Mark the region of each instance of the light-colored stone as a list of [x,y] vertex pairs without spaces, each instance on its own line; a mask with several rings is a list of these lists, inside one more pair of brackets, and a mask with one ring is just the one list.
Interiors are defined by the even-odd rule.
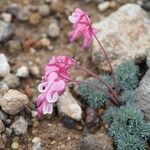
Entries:
[[34,77],[38,77],[40,73],[40,71],[38,67],[36,66],[31,66],[30,69],[31,76],[32,74]]
[[13,129],[16,135],[23,135],[27,133],[28,124],[24,118],[22,117],[21,117],[13,123],[10,127],[12,129]]
[[1,106],[3,111],[11,115],[14,115],[18,113],[23,109],[24,109],[26,105],[27,105],[29,101],[27,96],[16,90],[11,89],[1,98],[0,99],[0,106]]
[[[10,72],[10,68],[7,58],[4,54],[0,54],[0,77],[3,77]],[[0,34],[1,34],[1,33],[0,32]]]
[[51,38],[55,38],[59,37],[60,33],[60,29],[57,23],[54,22],[52,23],[48,26],[48,36]]
[[38,137],[34,137],[32,141],[33,144],[32,149],[33,150],[42,150],[42,146],[41,139]]
[[18,150],[19,147],[19,143],[17,142],[13,142],[11,145],[12,150]]
[[9,89],[8,85],[4,82],[0,82],[0,97],[4,95],[8,90]]
[[13,21],[12,20],[12,15],[9,13],[5,13],[5,12],[1,14],[2,17],[4,21],[9,22]]
[[57,103],[58,110],[60,114],[69,116],[70,117],[73,119],[77,120],[79,121],[82,117],[82,110],[80,106],[77,102],[76,100],[69,91],[70,90],[66,90],[64,94],[61,96],[60,97]]
[[50,9],[48,5],[44,4],[42,5],[40,5],[38,9],[39,12],[41,16],[45,17],[45,16],[49,15],[50,11]]
[[150,70],[148,70],[143,78],[140,82],[139,86],[136,91],[136,94],[135,94],[137,102],[142,110],[144,111],[146,117],[150,122]]
[[4,112],[1,110],[0,111],[0,120],[4,121],[5,122],[8,117],[8,115]]
[[17,71],[16,76],[20,77],[21,78],[27,78],[29,75],[29,70],[27,66],[21,66]]
[[[119,65],[122,61],[132,59],[138,62],[140,62],[145,59],[147,55],[146,52],[149,47],[150,49],[150,19],[149,19],[147,14],[139,5],[133,4],[126,4],[118,9],[118,10],[110,15],[100,22],[95,24],[96,29],[97,28],[101,30],[100,31],[97,35],[98,38],[101,42],[104,47],[107,51],[108,54],[112,61],[113,66],[115,66]],[[100,47],[95,39],[93,42],[93,44],[92,59],[95,64],[97,64],[98,68],[105,70],[108,70],[106,58],[101,50],[99,54]]]
[[0,43],[5,42],[9,39],[11,38],[14,33],[14,29],[11,24],[10,24],[7,22],[1,21],[0,19]]
[[19,86],[20,85],[20,81],[18,77],[16,75],[10,73],[9,75],[8,73],[5,77],[3,81],[7,84],[9,88],[15,88]]

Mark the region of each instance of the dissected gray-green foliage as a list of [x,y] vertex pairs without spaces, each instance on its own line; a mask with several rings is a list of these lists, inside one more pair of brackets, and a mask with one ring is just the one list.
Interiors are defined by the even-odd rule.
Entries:
[[[98,89],[95,88],[81,83],[79,86],[79,91],[82,98],[83,96],[84,101],[90,106],[94,108],[98,108],[98,107],[102,106],[108,102],[108,100],[109,96],[104,92],[102,90]],[[89,82],[94,85],[96,86],[100,86],[101,87],[106,91],[108,91],[108,88],[102,83],[97,79],[93,79],[86,81]],[[106,82],[112,86],[113,86],[113,84],[111,76],[105,75],[101,76],[102,79],[106,81]]]
[[123,91],[121,94],[121,98],[120,96],[122,102],[125,104],[129,103],[132,104],[130,103],[135,103],[136,99],[135,101],[135,91],[133,90],[125,90],[127,91]]
[[129,103],[128,103],[124,106],[119,107],[121,108],[117,108],[111,107],[107,109],[105,114],[104,117],[104,121],[108,123],[110,126],[110,128],[108,130],[109,134],[115,141],[118,150],[146,150],[148,145],[147,146],[147,141],[150,136],[150,124],[145,122],[143,114],[137,105]]
[[131,90],[135,89],[138,85],[139,81],[138,77],[139,75],[139,67],[136,65],[135,64],[133,61],[127,61],[129,62],[125,62],[120,65],[117,67],[115,72],[116,74],[116,78],[119,86],[121,90]]

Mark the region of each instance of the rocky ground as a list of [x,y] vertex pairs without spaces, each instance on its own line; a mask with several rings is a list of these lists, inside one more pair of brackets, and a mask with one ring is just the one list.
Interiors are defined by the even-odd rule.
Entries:
[[[113,60],[114,67],[127,58],[133,59],[139,63],[144,62],[148,54],[150,39],[150,24],[149,15],[150,5],[149,1],[119,0],[114,1],[94,0],[38,0],[40,1],[32,0],[2,0],[0,3],[0,149],[5,150],[9,149],[30,150],[52,150],[70,150],[83,149],[90,150],[95,149],[109,150],[113,149],[112,139],[106,134],[106,127],[102,123],[100,117],[105,110],[99,109],[96,114],[89,109],[84,112],[85,106],[80,103],[80,99],[77,95],[76,89],[72,86],[66,92],[59,100],[53,115],[48,115],[41,119],[36,117],[36,99],[38,95],[37,86],[40,82],[43,73],[44,65],[53,55],[66,54],[76,58],[84,66],[98,73],[108,70],[105,64],[103,57],[97,57],[97,44],[94,42],[90,52],[88,53],[82,50],[80,41],[74,44],[68,44],[68,33],[71,29],[71,25],[67,18],[76,7],[80,7],[88,12],[96,26],[105,31],[98,37],[103,41],[105,46],[108,50]],[[142,95],[146,92],[149,93],[150,85],[145,83],[149,78],[149,70],[141,82],[139,89],[139,98],[144,97],[145,103],[140,102],[141,106],[145,111],[148,118],[150,113],[149,98]],[[89,111],[94,117],[94,122],[86,124],[87,118]],[[73,76],[76,78],[81,78],[82,72],[73,70]],[[139,5],[131,5],[125,6],[115,12],[119,7],[129,2],[135,3]],[[149,56],[146,61],[149,67]],[[141,6],[146,10],[141,10]],[[116,52],[111,51],[116,48]],[[126,33],[122,35],[122,31]],[[113,36],[107,36],[111,34]]]

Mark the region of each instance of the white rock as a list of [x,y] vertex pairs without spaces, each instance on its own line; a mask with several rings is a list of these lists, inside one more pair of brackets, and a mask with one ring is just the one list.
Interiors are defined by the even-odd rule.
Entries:
[[109,1],[105,1],[105,2],[98,4],[98,8],[101,12],[109,8],[110,6],[110,2]]
[[0,97],[0,106],[1,106],[3,111],[11,115],[14,115],[18,113],[23,109],[24,109],[26,105],[27,105],[29,101],[27,95],[23,94],[16,90],[10,89],[11,90],[7,90],[9,91],[5,94],[4,95],[1,99]]
[[6,74],[10,73],[10,67],[7,59],[5,55],[4,54],[0,54],[0,77],[4,77]]
[[28,67],[24,66],[20,67],[17,71],[16,76],[20,77],[21,78],[27,78],[29,75],[29,71]]
[[1,15],[4,21],[9,22],[13,21],[12,20],[12,15],[9,13],[2,13]]
[[13,129],[16,135],[22,135],[27,133],[28,124],[24,118],[22,117],[21,117],[13,123],[10,127],[12,129]]
[[30,69],[31,76],[32,75],[36,77],[38,77],[40,73],[40,71],[38,67],[36,66],[31,66]]
[[34,137],[32,141],[33,144],[32,149],[33,150],[42,150],[42,146],[41,139],[38,137]]
[[[123,62],[122,61],[131,59],[140,62],[145,59],[147,55],[146,51],[150,46],[150,22],[146,13],[139,5],[133,4],[126,4],[118,9],[118,10],[100,22],[95,24],[95,28],[96,27],[101,30],[100,31],[97,35],[98,39],[99,39],[106,50],[107,50],[108,54],[112,61],[113,66],[116,66]],[[108,68],[107,62],[105,56],[104,57],[102,50],[99,55],[99,46],[96,40],[94,40],[93,44],[92,59],[93,61],[100,69],[107,70]]]
[[45,16],[49,15],[50,11],[50,9],[48,5],[44,4],[42,5],[40,5],[38,9],[41,16],[45,17]]
[[77,120],[79,121],[82,117],[82,110],[81,108],[75,99],[71,94],[68,89],[66,92],[65,90],[65,93],[61,96],[60,97],[57,103],[58,110],[60,114],[69,116],[70,117],[73,119]]
[[55,38],[59,37],[60,33],[60,29],[57,23],[54,22],[52,23],[48,26],[48,36],[51,38]]

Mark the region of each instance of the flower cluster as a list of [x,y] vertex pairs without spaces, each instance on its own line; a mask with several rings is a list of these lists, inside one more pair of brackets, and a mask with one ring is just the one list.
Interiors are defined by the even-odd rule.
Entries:
[[73,58],[65,56],[56,56],[58,57],[53,57],[45,67],[45,74],[43,78],[43,80],[41,84],[39,84],[38,89],[41,94],[39,96],[37,101],[38,111],[38,116],[42,118],[43,114],[51,114],[53,110],[53,104],[57,101],[58,97],[59,96],[65,91],[66,83],[69,82],[70,77],[70,73],[69,71],[70,67],[76,64],[76,62]]
[[92,37],[97,33],[98,33],[98,29],[92,27],[90,18],[88,17],[87,13],[78,8],[76,8],[74,12],[75,13],[71,13],[73,14],[68,18],[71,23],[73,23],[73,31],[70,32],[69,35],[70,42],[72,42],[76,39],[81,36],[83,36],[84,39],[83,44],[83,48],[88,48],[90,45],[92,41]]

